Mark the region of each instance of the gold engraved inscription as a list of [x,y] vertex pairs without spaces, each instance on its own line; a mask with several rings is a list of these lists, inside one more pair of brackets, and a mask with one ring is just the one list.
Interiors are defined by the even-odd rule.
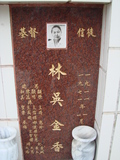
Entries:
[[50,149],[54,149],[55,152],[60,152],[60,149],[64,147],[63,146],[62,144],[59,144],[59,142],[55,142],[57,143],[54,143],[52,148]]
[[52,96],[53,100],[49,102],[53,104],[51,105],[55,105],[57,102],[61,107],[62,105],[61,101],[62,103],[63,100],[59,97],[60,93],[60,92],[53,93],[54,96]]
[[60,126],[64,126],[64,125],[56,120],[49,126],[53,126],[53,129],[51,130],[56,131],[60,131],[61,130]]

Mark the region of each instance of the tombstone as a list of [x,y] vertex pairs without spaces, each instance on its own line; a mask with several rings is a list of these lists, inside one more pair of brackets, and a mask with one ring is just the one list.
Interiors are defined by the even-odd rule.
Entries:
[[78,5],[60,4],[58,5],[51,5],[11,6],[11,16],[12,30],[14,54],[14,62],[18,108],[23,151],[25,160],[31,160],[35,159],[38,160],[42,159],[57,160],[65,160],[72,159],[71,154],[72,131],[76,126],[83,125],[94,126],[94,122],[96,102],[98,78],[101,36],[102,16],[102,5]]

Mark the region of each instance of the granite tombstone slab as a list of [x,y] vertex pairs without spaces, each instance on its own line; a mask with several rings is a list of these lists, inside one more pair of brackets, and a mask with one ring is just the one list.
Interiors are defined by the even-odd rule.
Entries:
[[[88,125],[93,127],[94,123],[97,89],[99,65],[101,33],[102,13],[102,6],[79,6],[75,5],[71,6],[64,5],[62,6],[20,6],[22,7],[15,6],[11,6],[11,18],[13,34],[14,60],[15,67],[16,85],[17,98],[21,132],[24,157],[25,160],[67,160],[71,158],[72,129],[79,125]],[[61,46],[57,45],[63,39]],[[52,44],[48,45],[49,41]],[[55,47],[52,43],[53,40]]]

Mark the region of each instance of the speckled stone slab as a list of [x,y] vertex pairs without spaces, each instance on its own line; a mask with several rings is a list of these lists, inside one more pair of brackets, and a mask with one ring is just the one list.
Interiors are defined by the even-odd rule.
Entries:
[[[73,5],[69,6],[65,5],[59,6],[43,6],[11,6],[11,18],[13,34],[14,62],[15,67],[16,85],[17,98],[21,132],[24,157],[25,160],[67,160],[71,159],[72,129],[79,125],[88,125],[93,127],[94,123],[95,112],[97,91],[98,78],[101,34],[102,14],[102,6],[83,6]],[[66,48],[47,49],[47,43],[46,39],[47,35],[47,30],[46,28],[48,23],[54,23],[56,24],[61,23],[66,24]]]

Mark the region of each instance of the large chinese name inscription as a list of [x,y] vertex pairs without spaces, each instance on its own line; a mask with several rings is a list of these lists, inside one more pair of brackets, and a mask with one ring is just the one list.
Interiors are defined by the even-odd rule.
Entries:
[[15,69],[17,98],[21,132],[24,156],[24,160],[66,160],[71,159],[71,145],[72,137],[71,133],[73,128],[79,125],[88,125],[93,127],[94,123],[97,89],[99,63],[101,30],[102,8],[101,6],[86,7],[68,6],[61,7],[44,7],[30,7],[11,7],[11,13],[13,36]]

